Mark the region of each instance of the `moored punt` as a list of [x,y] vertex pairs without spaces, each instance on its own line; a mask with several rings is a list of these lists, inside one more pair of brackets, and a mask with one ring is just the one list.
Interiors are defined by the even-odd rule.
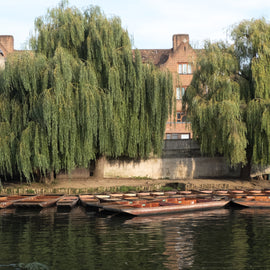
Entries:
[[35,195],[37,196],[28,197],[17,201],[12,204],[16,207],[41,208],[43,208],[50,207],[56,204],[56,202],[64,195]]
[[107,211],[120,213],[123,214],[128,214],[136,216],[153,215],[165,214],[183,212],[199,210],[206,210],[220,208],[224,207],[228,202],[228,200],[215,200],[207,199],[185,198],[167,198],[169,199],[158,200],[154,200],[150,202],[147,201],[142,203],[136,203],[123,205],[117,204],[111,204],[103,205],[103,209]]
[[192,193],[192,191],[188,190],[186,191],[179,191],[178,193],[182,195],[191,195]]
[[100,200],[93,195],[85,194],[83,195],[79,195],[79,198],[82,206],[87,207],[85,208],[97,209],[99,208]]
[[262,194],[262,190],[248,190],[247,193],[249,194],[258,195]]
[[216,190],[215,192],[214,190],[214,195],[225,196],[229,195],[229,194],[228,190]]
[[141,192],[137,193],[137,196],[140,197],[150,196],[150,192]]
[[246,191],[242,190],[229,190],[229,195],[231,198],[238,199],[243,198],[247,195]]
[[150,195],[155,196],[164,196],[164,192],[154,191],[155,192],[151,192]]
[[211,190],[192,190],[192,194],[193,196],[195,195],[197,197],[211,197],[213,195],[213,191]]
[[8,196],[4,196],[0,197],[0,209],[7,208],[13,206],[14,203],[25,198],[29,198],[29,196],[27,195],[10,195]]
[[122,198],[123,197],[123,193],[111,193],[110,196],[112,198]]
[[72,208],[77,204],[79,200],[78,196],[67,195],[62,197],[56,202],[57,207],[60,208]]
[[232,207],[236,206],[252,208],[270,208],[270,196],[266,194],[261,194],[263,195],[253,195],[247,196],[240,198],[236,199],[232,199],[230,206]]

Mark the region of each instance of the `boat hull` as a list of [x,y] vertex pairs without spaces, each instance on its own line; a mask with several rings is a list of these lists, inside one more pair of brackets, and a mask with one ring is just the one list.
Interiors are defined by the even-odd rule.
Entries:
[[14,203],[26,198],[29,198],[29,196],[25,195],[27,196],[21,195],[10,195],[8,196],[4,196],[0,197],[0,209],[8,208],[13,206]]
[[92,195],[79,195],[79,200],[80,198],[81,205],[90,210],[98,210],[100,205],[100,200],[96,198]]
[[231,202],[231,207],[238,206],[238,207],[249,208],[269,208],[270,210],[270,200],[269,202],[265,201],[256,201],[240,200],[235,200]]
[[226,200],[217,200],[219,201],[200,202],[192,204],[185,205],[179,204],[166,204],[158,206],[152,207],[140,207],[142,208],[136,207],[125,206],[113,205],[109,205],[103,206],[103,209],[107,211],[120,213],[123,214],[127,214],[137,216],[155,215],[175,213],[193,211],[198,211],[214,209],[219,208],[223,208],[229,202]]
[[65,196],[63,197],[56,202],[57,207],[60,208],[71,208],[75,207],[79,200],[80,199],[76,196]]
[[15,207],[26,208],[45,208],[54,206],[56,203],[62,196],[41,195],[37,195],[30,198],[26,198],[18,201],[13,204]]

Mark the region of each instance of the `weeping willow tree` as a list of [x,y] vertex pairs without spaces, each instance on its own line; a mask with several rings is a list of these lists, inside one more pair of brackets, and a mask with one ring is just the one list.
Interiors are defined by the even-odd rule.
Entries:
[[225,156],[228,162],[233,166],[241,164],[244,169],[243,176],[249,175],[251,164],[270,165],[270,26],[264,19],[260,20],[243,21],[232,30],[231,34],[234,44],[230,45],[220,42],[212,44],[207,42],[204,49],[198,58],[197,67],[192,83],[185,95],[184,100],[195,137],[200,144],[202,152],[212,155],[219,153]]
[[32,51],[15,53],[8,57],[5,70],[0,75],[0,174],[4,176],[20,174],[22,178],[29,180],[38,175],[45,176],[50,172],[69,171],[76,167],[88,167],[90,161],[101,155],[109,157],[147,158],[150,153],[160,154],[167,116],[171,112],[172,90],[172,79],[170,73],[160,71],[150,65],[143,64],[138,50],[133,53],[128,32],[122,28],[120,18],[114,17],[109,19],[95,6],[82,11],[70,6],[64,0],[59,6],[48,11],[46,16],[37,18],[35,22],[35,34],[30,40]]

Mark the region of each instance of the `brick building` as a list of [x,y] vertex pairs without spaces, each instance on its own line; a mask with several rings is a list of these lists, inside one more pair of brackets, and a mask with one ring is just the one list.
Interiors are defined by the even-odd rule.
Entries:
[[[173,75],[173,82],[176,104],[176,115],[172,115],[167,121],[165,133],[165,139],[188,139],[192,137],[190,125],[186,120],[185,112],[182,109],[182,97],[187,87],[190,83],[192,79],[192,75],[195,64],[196,56],[196,52],[189,44],[189,34],[178,34],[173,36],[173,47],[170,49],[156,49],[140,50],[142,58],[144,63],[151,62],[161,69],[167,69],[171,71]],[[14,38],[10,35],[0,35],[0,68],[4,66],[6,56],[14,51]]]
[[187,121],[185,112],[182,109],[182,97],[184,94],[188,85],[190,84],[193,76],[193,72],[195,65],[196,56],[196,52],[189,43],[189,35],[185,34],[178,34],[173,36],[173,48],[169,49],[156,49],[140,50],[143,62],[145,63],[150,62],[156,65],[161,69],[167,69],[171,71],[173,75],[173,84],[175,96],[176,104],[176,115],[172,115],[168,120],[166,126],[165,135],[165,139],[187,139],[192,138],[192,133],[190,125]]

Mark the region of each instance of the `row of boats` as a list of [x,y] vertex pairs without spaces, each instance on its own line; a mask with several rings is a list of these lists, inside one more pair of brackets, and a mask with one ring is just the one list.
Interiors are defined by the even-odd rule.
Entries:
[[56,206],[60,208],[71,208],[79,204],[89,209],[97,211],[105,211],[136,216],[165,214],[201,210],[206,210],[229,207],[270,208],[270,190],[250,190],[246,191],[242,190],[223,190],[213,191],[209,190],[197,191],[180,191],[158,192],[146,192],[119,194],[99,194],[95,195],[89,194],[77,195],[79,196],[71,195],[18,195],[0,196],[0,209],[11,207],[30,208],[43,208]]

